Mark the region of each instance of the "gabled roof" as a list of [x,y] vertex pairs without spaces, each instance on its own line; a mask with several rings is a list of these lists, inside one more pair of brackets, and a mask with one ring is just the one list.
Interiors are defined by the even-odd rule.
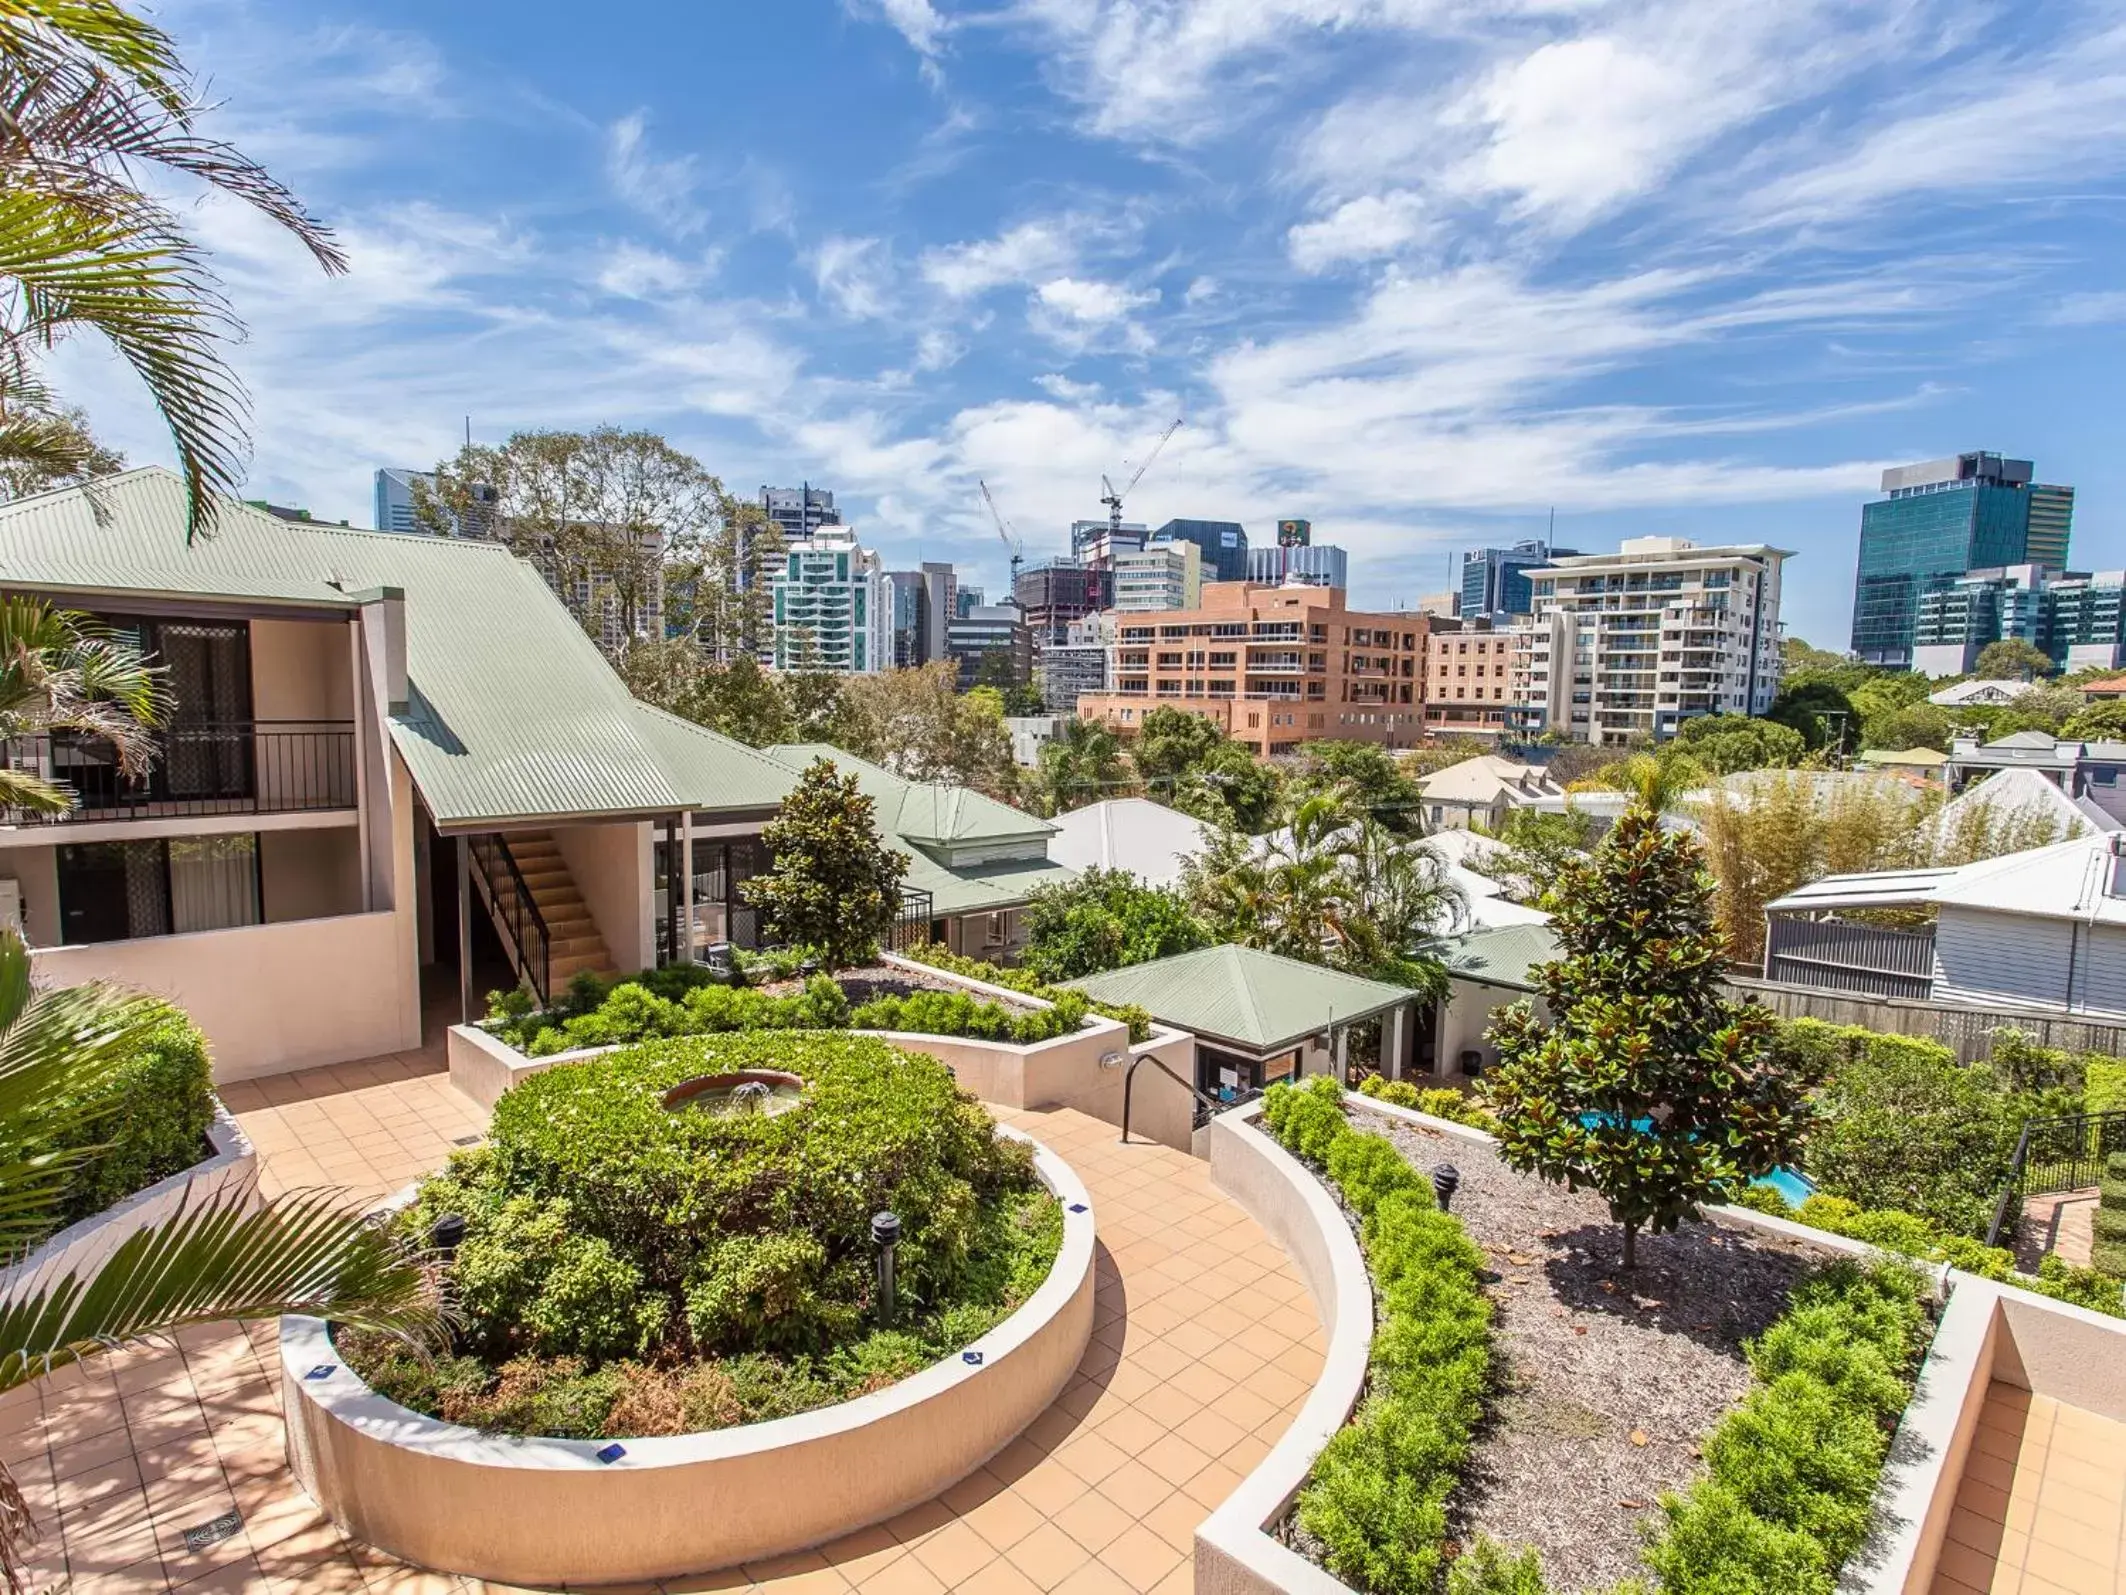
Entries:
[[1948,760],[1948,755],[1927,747],[1903,750],[1866,750],[1855,756],[1855,767],[1906,768],[1927,771],[1939,770]]
[[1974,704],[2003,704],[2011,701],[2030,690],[2030,683],[2022,681],[1979,678],[1952,683],[1929,694],[1927,701],[1937,706],[1958,707]]
[[1260,1054],[1278,1053],[1330,1027],[1375,1015],[1417,996],[1408,989],[1365,979],[1256,949],[1226,944],[1084,977],[1065,983],[1103,1002],[1140,1005],[1159,1021],[1215,1042],[1226,1042]]
[[1145,798],[1106,799],[1057,816],[1049,846],[1049,857],[1074,869],[1101,868],[1124,870],[1151,886],[1170,885],[1180,878],[1184,864],[1207,850],[1215,830],[1199,819]]
[[1561,790],[1546,770],[1493,754],[1481,754],[1447,767],[1420,781],[1420,789],[1425,801],[1490,804],[1502,791],[1524,796],[1558,795]]
[[1934,905],[2126,926],[2126,897],[2115,890],[2121,859],[2114,856],[2112,835],[2093,835],[1953,868],[1825,877],[1766,905],[1768,912],[1792,912],[1861,907]]
[[781,797],[774,774],[750,749],[697,727],[676,734],[665,717],[637,702],[535,570],[498,544],[286,521],[229,500],[211,533],[186,544],[183,483],[167,470],[151,467],[120,473],[96,485],[101,516],[83,488],[59,490],[0,505],[0,587],[34,589],[91,607],[100,599],[141,594],[351,612],[363,591],[397,587],[405,596],[410,705],[391,721],[390,732],[438,824],[448,827],[583,816],[770,807]]
[[1454,977],[1521,991],[1535,991],[1533,969],[1559,957],[1558,936],[1545,924],[1520,924],[1479,930],[1430,942],[1421,950],[1440,960]]
[[[1929,821],[1928,830],[1937,837],[1953,838],[1970,815],[1986,814],[1994,824],[2051,825],[2050,835],[2066,840],[2087,834],[2092,830],[2120,830],[2119,822],[2105,814],[2100,825],[2041,770],[2013,767],[1990,776],[1948,803]],[[2032,840],[2047,833],[2033,830],[2023,833]]]
[[791,770],[799,773],[820,757],[827,758],[846,774],[855,776],[863,793],[874,800],[881,827],[913,841],[932,845],[956,847],[1023,837],[1047,838],[1056,828],[1047,821],[964,787],[912,781],[828,743],[785,744],[764,751]]

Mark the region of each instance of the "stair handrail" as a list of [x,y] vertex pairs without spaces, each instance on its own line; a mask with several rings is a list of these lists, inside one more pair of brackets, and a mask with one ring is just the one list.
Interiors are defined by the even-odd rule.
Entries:
[[[492,919],[503,934],[519,978],[530,986],[542,1010],[551,1005],[551,942],[548,927],[505,837],[497,833],[471,837],[470,855],[476,867],[473,872],[487,900]],[[503,907],[497,876],[505,877],[511,887],[509,908]]]

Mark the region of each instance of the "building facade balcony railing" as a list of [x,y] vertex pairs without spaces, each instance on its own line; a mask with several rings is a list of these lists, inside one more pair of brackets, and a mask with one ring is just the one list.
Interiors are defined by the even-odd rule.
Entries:
[[354,728],[352,721],[256,721],[168,728],[158,733],[152,762],[144,774],[130,777],[121,769],[114,746],[103,738],[69,732],[52,732],[7,739],[3,753],[10,769],[40,777],[74,796],[75,806],[60,815],[10,810],[9,822],[60,824],[348,809],[356,804]]

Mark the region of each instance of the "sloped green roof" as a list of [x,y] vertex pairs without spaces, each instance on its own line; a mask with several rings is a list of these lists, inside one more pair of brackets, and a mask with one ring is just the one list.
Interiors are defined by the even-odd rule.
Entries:
[[772,805],[781,798],[773,762],[699,727],[686,736],[636,701],[535,570],[496,544],[286,521],[231,501],[210,534],[186,546],[183,484],[168,470],[146,467],[109,478],[97,486],[101,517],[82,489],[59,490],[0,505],[0,586],[36,589],[92,605],[99,595],[140,592],[346,610],[362,590],[394,586],[405,593],[410,703],[390,731],[437,822],[447,827],[516,820]]
[[1415,992],[1252,948],[1226,944],[1084,977],[1065,984],[1103,1002],[1140,1005],[1157,1020],[1211,1040],[1231,1042],[1260,1053],[1279,1052],[1335,1024],[1362,1019],[1414,998]]
[[860,789],[875,802],[880,826],[911,841],[946,846],[967,846],[989,841],[1048,836],[1057,829],[1052,823],[962,786],[912,781],[827,743],[786,744],[766,750],[793,770],[801,771],[822,756],[858,780]]
[[1534,991],[1533,969],[1560,956],[1556,934],[1548,925],[1522,924],[1480,930],[1432,941],[1420,950],[1440,960],[1453,976],[1520,991]]

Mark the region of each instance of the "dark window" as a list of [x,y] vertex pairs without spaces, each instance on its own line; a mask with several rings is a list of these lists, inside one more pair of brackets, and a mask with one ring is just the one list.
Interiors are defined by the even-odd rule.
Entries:
[[248,834],[61,845],[56,856],[62,943],[72,945],[229,928],[262,922],[257,836]]

